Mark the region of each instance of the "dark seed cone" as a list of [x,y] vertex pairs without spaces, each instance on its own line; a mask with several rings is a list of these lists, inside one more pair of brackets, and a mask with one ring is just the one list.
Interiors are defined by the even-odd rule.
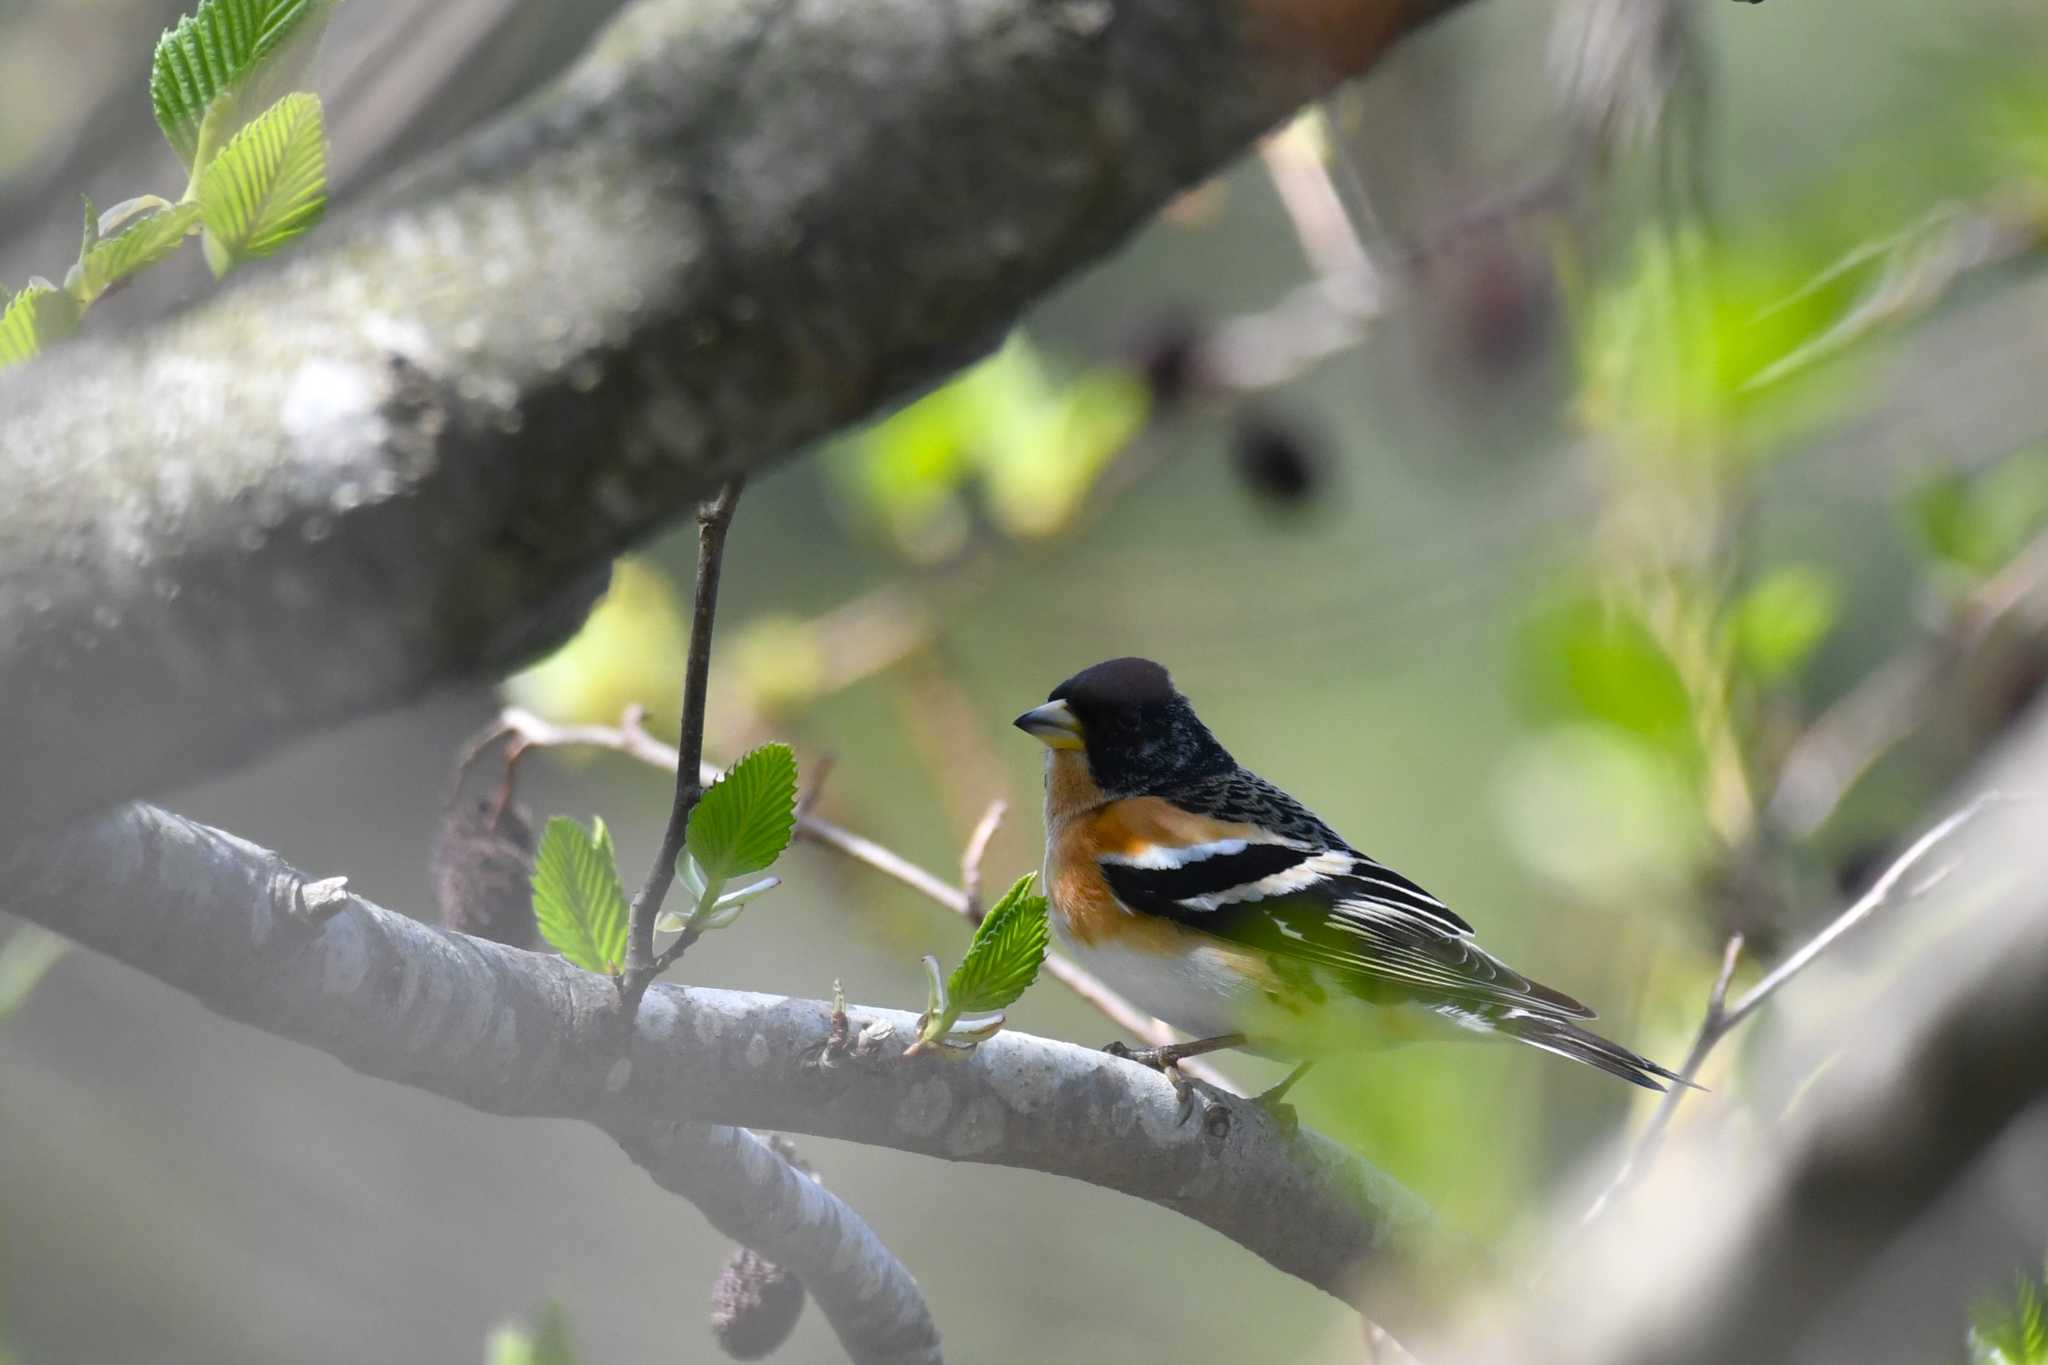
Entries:
[[807,1293],[795,1275],[746,1248],[737,1248],[712,1289],[710,1327],[719,1345],[730,1358],[741,1361],[758,1361],[778,1349],[788,1338],[800,1317]]
[[539,943],[530,890],[535,844],[529,817],[515,804],[509,804],[493,818],[495,802],[491,797],[461,797],[450,807],[436,835],[431,854],[434,889],[444,927],[521,948],[533,948]]
[[1201,333],[1192,322],[1176,316],[1156,321],[1136,349],[1137,366],[1152,400],[1154,416],[1164,417],[1179,409],[1202,384],[1200,359]]
[[1322,484],[1323,462],[1312,438],[1296,426],[1259,411],[1247,411],[1239,415],[1232,438],[1232,460],[1237,473],[1251,491],[1276,504],[1299,506],[1315,494]]

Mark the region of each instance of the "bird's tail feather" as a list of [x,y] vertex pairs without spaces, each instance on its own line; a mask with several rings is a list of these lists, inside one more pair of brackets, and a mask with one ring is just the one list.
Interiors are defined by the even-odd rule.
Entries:
[[1696,1089],[1701,1088],[1670,1070],[1565,1019],[1519,1010],[1506,1010],[1492,1020],[1497,1031],[1544,1050],[1589,1065],[1634,1084],[1661,1092],[1667,1089],[1667,1081]]

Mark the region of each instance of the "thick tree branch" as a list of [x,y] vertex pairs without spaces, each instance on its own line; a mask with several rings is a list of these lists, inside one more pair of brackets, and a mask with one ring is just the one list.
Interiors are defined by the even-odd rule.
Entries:
[[719,1124],[617,1121],[605,1125],[629,1156],[661,1186],[693,1202],[716,1228],[796,1275],[830,1321],[855,1365],[939,1365],[942,1356],[937,1332],[916,1283],[855,1211],[748,1131]]
[[316,726],[388,708],[445,681],[499,671],[565,634],[597,589],[610,557],[706,496],[729,474],[757,467],[929,381],[988,347],[1045,288],[1112,246],[1176,191],[1214,170],[1345,68],[1361,67],[1446,0],[640,0],[555,87],[417,174],[403,190],[325,230],[307,250],[153,330],[69,344],[0,379],[0,485],[11,490],[0,533],[0,688],[13,710],[0,741],[0,825],[13,836],[229,767]]
[[1285,1134],[1256,1107],[1220,1099],[1194,1121],[1181,1123],[1175,1089],[1155,1072],[1086,1049],[1005,1031],[964,1060],[904,1060],[903,1042],[914,1035],[912,1014],[857,1008],[851,1024],[865,1044],[826,1056],[831,1010],[825,1002],[658,985],[646,994],[628,1055],[621,1056],[612,983],[555,959],[443,932],[357,899],[316,924],[295,913],[303,877],[269,852],[155,808],[131,805],[92,822],[51,847],[22,853],[5,873],[9,909],[185,990],[222,1014],[327,1051],[359,1071],[432,1091],[493,1113],[584,1118],[607,1127],[677,1121],[713,1122],[818,1134],[951,1159],[1038,1169],[1133,1194],[1205,1223],[1287,1272],[1349,1299],[1359,1271],[1427,1214],[1398,1184],[1312,1133]]

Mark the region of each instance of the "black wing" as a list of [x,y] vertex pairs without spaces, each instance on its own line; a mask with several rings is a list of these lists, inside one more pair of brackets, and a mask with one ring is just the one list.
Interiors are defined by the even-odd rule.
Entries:
[[1586,1018],[1594,1013],[1575,999],[1525,978],[1470,942],[1471,926],[1418,884],[1349,846],[1315,815],[1274,785],[1242,771],[1171,793],[1174,804],[1227,824],[1256,826],[1264,839],[1223,839],[1189,848],[1162,848],[1101,860],[1101,872],[1124,905],[1272,955],[1330,968],[1367,999],[1417,998],[1532,1009],[1551,1016]]

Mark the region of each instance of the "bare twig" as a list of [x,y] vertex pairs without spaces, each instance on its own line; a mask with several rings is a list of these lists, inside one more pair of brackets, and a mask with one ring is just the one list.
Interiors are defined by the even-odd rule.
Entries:
[[[1659,1150],[1687,1086],[1675,1083],[1667,1088],[1655,1111],[1632,1145],[1617,1173],[1581,1216],[1581,1227],[1596,1221],[1616,1197],[1632,1184],[1641,1170],[1647,1169]],[[1742,934],[1730,935],[1698,1030],[1678,1074],[1688,1082],[1693,1081],[1727,1027],[1725,1005],[1727,993],[1744,945]]]
[[[1841,938],[1890,903],[1907,874],[1991,802],[2008,798],[1999,793],[1987,793],[1971,801],[1926,831],[1850,906],[1731,1005],[1726,997],[1744,943],[1740,934],[1730,936],[1695,1039],[1679,1074],[1682,1083],[1671,1086],[1637,1138],[1616,1174],[1578,1221],[1581,1228],[1590,1225],[1647,1169],[1659,1150],[1681,1100],[1716,1045]],[[1911,888],[1908,896],[1918,896],[1945,874],[1945,870]]]
[[[528,748],[593,747],[611,750],[664,770],[676,770],[679,752],[646,731],[637,712],[629,711],[619,726],[558,726],[524,709],[508,708],[499,719],[516,737],[516,742]],[[797,819],[796,836],[826,847],[895,880],[954,913],[971,919],[967,893],[873,840],[816,815],[803,812]],[[1049,952],[1044,970],[1129,1034],[1153,1047],[1170,1043],[1178,1038],[1171,1027],[1136,1007],[1092,973],[1057,952]],[[1183,1073],[1226,1093],[1243,1094],[1243,1090],[1205,1060],[1193,1057],[1180,1064]],[[709,784],[720,776],[717,768],[700,764],[700,783]]]
[[807,815],[822,793],[824,786],[837,763],[837,755],[828,751],[819,755],[809,766],[810,770],[795,807],[796,816],[800,820]]
[[710,651],[725,540],[744,480],[736,476],[698,510],[699,539],[693,613],[682,708],[675,794],[660,850],[641,890],[632,903],[626,961],[619,988],[624,1014],[631,1019],[649,984],[694,942],[698,932],[687,926],[658,958],[654,951],[655,922],[674,879],[690,814],[704,792],[701,769]]
[[962,893],[965,904],[965,914],[971,923],[978,925],[987,913],[982,901],[982,866],[988,847],[1007,813],[1007,802],[998,799],[992,801],[967,842],[962,859]]
[[1259,144],[1259,153],[1269,179],[1311,267],[1321,276],[1367,276],[1374,268],[1328,166],[1322,112],[1310,110]]

